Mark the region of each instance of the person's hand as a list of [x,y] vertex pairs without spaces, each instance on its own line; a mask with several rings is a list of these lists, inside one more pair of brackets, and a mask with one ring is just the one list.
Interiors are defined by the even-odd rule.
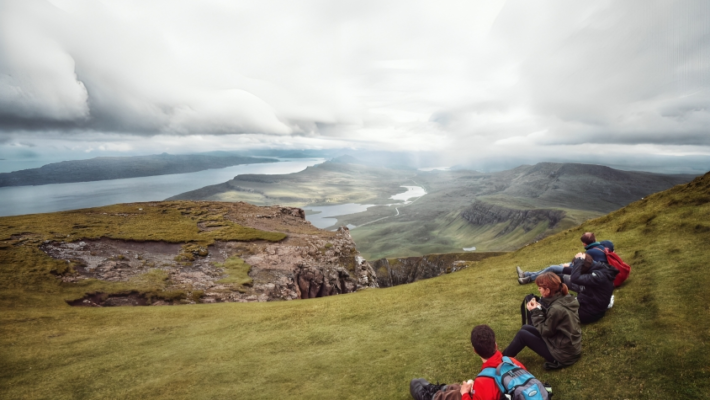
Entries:
[[580,252],[575,255],[575,258],[579,258],[581,259],[585,258],[585,253]]
[[526,306],[528,311],[531,311],[539,305],[539,304],[535,298],[532,298],[527,304]]
[[474,381],[470,380],[467,382],[462,382],[460,392],[463,397],[464,394],[471,393],[473,386],[473,382]]

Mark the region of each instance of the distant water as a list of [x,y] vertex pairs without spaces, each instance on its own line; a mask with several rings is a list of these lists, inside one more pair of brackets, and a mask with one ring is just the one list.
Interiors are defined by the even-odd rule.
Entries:
[[308,167],[324,162],[321,158],[312,158],[308,159],[284,159],[276,163],[252,164],[239,165],[220,169],[213,169],[190,173],[121,179],[90,182],[56,184],[33,186],[7,187],[0,188],[0,216],[5,216],[51,212],[103,206],[112,204],[163,200],[181,193],[228,181],[240,174],[288,174],[301,171]]
[[[305,210],[313,211],[312,214],[306,215],[306,219],[315,226],[321,229],[327,228],[333,226],[337,221],[337,217],[363,212],[375,205],[371,204],[364,204],[349,203],[337,205],[323,206],[304,207]],[[403,201],[405,206],[410,203],[409,199],[421,197],[427,193],[422,187],[416,186],[400,186],[408,190],[406,192],[391,196],[390,199]],[[346,226],[350,229],[355,229],[357,226],[349,224]],[[401,203],[389,204],[387,206],[401,206]],[[400,215],[398,209],[396,215]]]
[[[317,213],[311,214],[306,216],[306,219],[316,227],[322,229],[327,228],[333,225],[337,222],[336,216],[340,216],[358,213],[365,211],[370,207],[375,206],[371,204],[366,204],[366,205],[351,203],[343,204],[328,206],[322,206],[304,207],[304,210],[309,210]],[[353,228],[355,226],[350,225],[348,226]]]
[[405,204],[409,204],[409,198],[416,198],[424,196],[427,192],[421,187],[417,186],[399,186],[407,189],[406,192],[391,196],[390,199],[397,200],[401,200],[405,202]]

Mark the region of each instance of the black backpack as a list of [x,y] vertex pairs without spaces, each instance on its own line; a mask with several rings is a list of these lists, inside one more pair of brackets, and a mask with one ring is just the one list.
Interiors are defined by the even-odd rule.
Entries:
[[531,318],[531,312],[527,310],[526,306],[529,301],[534,298],[540,303],[540,297],[533,294],[529,294],[525,296],[525,297],[520,307],[522,320],[522,325],[533,325]]

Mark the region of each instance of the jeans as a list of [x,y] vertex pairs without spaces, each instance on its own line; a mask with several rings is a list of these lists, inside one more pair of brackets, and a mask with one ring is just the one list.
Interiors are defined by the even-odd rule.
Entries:
[[527,346],[529,348],[549,362],[556,362],[538,330],[533,325],[523,325],[509,345],[502,353],[505,356],[514,357]]
[[552,272],[556,274],[562,278],[563,268],[566,267],[562,264],[558,265],[552,265],[542,270],[534,272],[524,272],[524,276],[529,276],[533,282],[534,282],[537,277],[541,274],[547,272]]

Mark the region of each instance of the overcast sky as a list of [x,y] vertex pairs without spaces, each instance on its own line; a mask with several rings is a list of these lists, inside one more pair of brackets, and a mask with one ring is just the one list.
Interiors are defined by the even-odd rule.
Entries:
[[392,1],[388,0],[241,0],[237,1],[115,0],[0,0],[0,159],[50,155],[69,158],[119,154],[144,154],[258,148],[348,148],[405,151],[433,151],[442,154],[447,164],[506,159],[540,160],[565,158],[571,161],[648,159],[661,160],[670,156],[697,160],[710,155],[710,3],[706,0],[653,1],[485,0]]

